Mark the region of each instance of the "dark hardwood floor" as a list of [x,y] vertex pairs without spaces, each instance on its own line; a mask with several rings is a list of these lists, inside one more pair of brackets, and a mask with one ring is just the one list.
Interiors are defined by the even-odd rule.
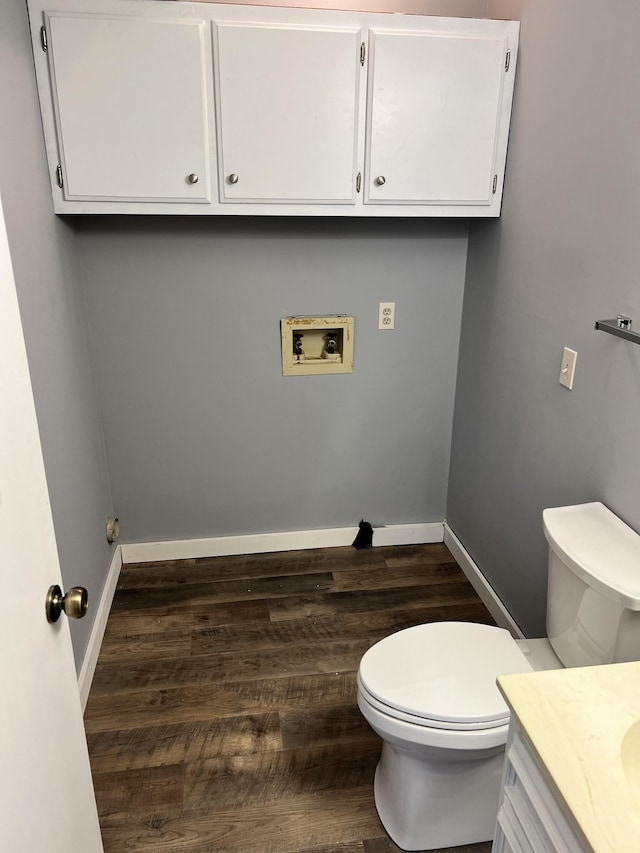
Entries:
[[[394,631],[428,621],[459,620],[492,623],[492,619],[443,544],[356,550],[341,548],[124,566],[116,593],[85,714],[85,723],[105,850],[207,853],[394,853],[399,849],[386,837],[373,805],[372,782],[381,744],[356,707],[356,671],[362,654],[375,642]],[[486,853],[489,843],[457,849],[462,853]]]

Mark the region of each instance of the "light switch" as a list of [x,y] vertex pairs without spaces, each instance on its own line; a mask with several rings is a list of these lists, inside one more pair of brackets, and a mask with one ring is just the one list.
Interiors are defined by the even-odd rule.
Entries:
[[563,354],[559,381],[561,385],[572,391],[577,357],[577,352],[566,347],[563,349]]

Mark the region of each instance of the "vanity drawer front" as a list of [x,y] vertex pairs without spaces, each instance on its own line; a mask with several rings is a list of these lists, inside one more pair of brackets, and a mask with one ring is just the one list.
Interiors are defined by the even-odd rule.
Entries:
[[519,848],[523,853],[556,853],[558,848],[554,846],[544,826],[541,816],[537,814],[519,781],[514,786],[505,789],[504,796],[517,818],[522,831],[521,837],[526,838],[526,844],[521,844]]
[[516,730],[511,744],[508,749],[506,760],[504,797],[510,804],[521,824],[527,837],[531,839],[536,853],[582,853],[586,848],[549,789],[549,785],[525,741]]
[[524,834],[522,827],[517,818],[510,800],[505,796],[498,815],[495,835],[492,847],[492,853],[531,853],[532,849]]

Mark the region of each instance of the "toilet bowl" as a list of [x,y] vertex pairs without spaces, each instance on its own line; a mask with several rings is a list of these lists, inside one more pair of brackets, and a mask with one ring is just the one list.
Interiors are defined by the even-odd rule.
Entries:
[[358,707],[384,743],[374,782],[374,796],[379,816],[390,837],[404,850],[434,849],[488,840],[493,837],[509,718],[509,712],[495,685],[497,675],[532,670],[526,657],[506,630],[476,623],[443,622],[417,626],[395,633],[373,646],[362,658],[358,674]]
[[599,502],[576,506],[548,509],[543,512],[543,529],[549,544],[547,615],[547,639],[515,641],[505,629],[475,623],[445,622],[420,625],[397,632],[375,644],[363,655],[358,672],[358,705],[364,717],[384,742],[374,781],[374,799],[382,824],[396,845],[406,851],[430,850],[488,841],[494,833],[510,713],[497,688],[496,679],[501,675],[546,669],[640,660],[640,536]]

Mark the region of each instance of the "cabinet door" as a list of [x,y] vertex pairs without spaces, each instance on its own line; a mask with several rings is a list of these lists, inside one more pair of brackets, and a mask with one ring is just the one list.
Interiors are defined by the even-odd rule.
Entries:
[[361,31],[357,28],[323,27],[314,28],[290,25],[270,25],[266,23],[217,22],[214,52],[218,122],[218,164],[220,199],[224,202],[251,202],[354,203],[358,130]]
[[444,34],[425,32],[408,33],[373,30],[370,36],[370,75],[367,130],[367,166],[365,184],[365,202],[378,204],[399,203],[438,205],[490,205],[493,196],[497,137],[505,69],[506,39],[502,36]]
[[55,117],[65,200],[181,201],[204,202],[209,200],[209,165],[204,38],[206,25],[198,21],[175,21],[68,13],[46,15]]

